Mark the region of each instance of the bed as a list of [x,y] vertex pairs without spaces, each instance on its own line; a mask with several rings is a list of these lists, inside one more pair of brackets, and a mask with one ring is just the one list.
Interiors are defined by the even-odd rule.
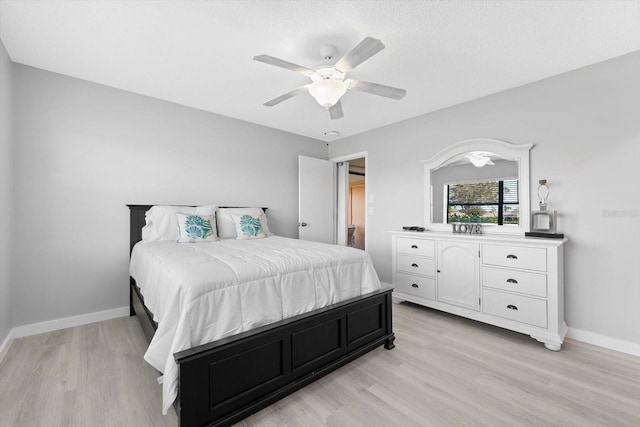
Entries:
[[[221,426],[233,424],[312,382],[379,346],[392,350],[395,338],[392,329],[392,312],[391,287],[366,292],[361,295],[344,294],[340,302],[317,308],[310,306],[302,313],[282,309],[294,315],[256,327],[174,352],[170,362],[175,363],[177,375],[176,386],[177,397],[173,403],[181,427],[210,425]],[[144,294],[134,279],[130,276],[130,314],[137,316],[147,339],[151,344],[159,325],[154,320],[154,314],[145,304]],[[142,230],[145,224],[145,214],[153,205],[128,205],[130,210],[130,251],[142,238]],[[267,253],[270,245],[277,245],[278,237],[250,243]],[[171,251],[198,251],[201,246],[176,244],[177,249],[170,247]],[[146,249],[152,252],[168,251],[169,245],[146,245]],[[239,243],[228,241],[219,246],[233,252]],[[234,274],[247,270],[250,275],[250,269],[240,268]],[[290,245],[299,244],[292,241],[281,240]],[[145,246],[141,242],[136,251]],[[207,251],[203,250],[200,256],[205,256]]]

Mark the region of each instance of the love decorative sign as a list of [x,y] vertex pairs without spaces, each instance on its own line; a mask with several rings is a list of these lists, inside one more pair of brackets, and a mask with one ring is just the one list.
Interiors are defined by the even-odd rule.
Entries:
[[459,223],[457,224],[452,224],[453,228],[453,233],[458,234],[482,234],[481,224],[476,223],[472,224]]

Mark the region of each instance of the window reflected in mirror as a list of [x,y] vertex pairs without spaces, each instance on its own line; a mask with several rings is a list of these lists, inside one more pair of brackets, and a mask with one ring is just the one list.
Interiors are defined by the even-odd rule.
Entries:
[[[466,158],[454,162],[450,162],[436,169],[431,171],[431,182],[434,190],[433,211],[433,222],[445,224],[467,222],[481,222],[485,224],[504,225],[520,223],[520,218],[513,217],[520,212],[519,205],[520,201],[518,183],[519,170],[518,162],[506,159],[500,159],[494,156],[491,164],[480,168],[474,165]],[[453,191],[449,188],[455,185]]]
[[451,183],[445,184],[444,193],[447,199],[446,212],[447,223],[477,223],[503,225],[516,225],[520,224],[518,179],[505,179],[479,182],[463,183]]

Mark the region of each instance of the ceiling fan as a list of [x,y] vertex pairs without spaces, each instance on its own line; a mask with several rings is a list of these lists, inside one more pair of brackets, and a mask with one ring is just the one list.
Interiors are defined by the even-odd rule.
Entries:
[[[406,90],[402,89],[359,80],[345,79],[346,74],[384,48],[386,46],[379,40],[371,37],[367,37],[333,65],[323,65],[315,69],[308,68],[267,55],[254,56],[254,60],[300,73],[310,78],[312,82],[297,88],[265,103],[263,105],[271,107],[297,95],[307,92],[322,106],[328,110],[331,119],[338,119],[344,116],[340,100],[347,90],[354,90],[369,93],[394,99],[402,99],[406,94]],[[322,57],[327,60],[331,59],[336,53],[336,46],[326,45],[321,50]]]

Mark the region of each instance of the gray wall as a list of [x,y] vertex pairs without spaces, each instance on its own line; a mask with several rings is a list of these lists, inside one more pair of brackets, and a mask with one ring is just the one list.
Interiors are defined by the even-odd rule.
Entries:
[[369,216],[368,247],[381,280],[391,282],[391,248],[388,230],[423,223],[423,181],[421,160],[429,158],[448,145],[463,140],[481,137],[495,138],[518,144],[535,143],[531,153],[531,182],[532,206],[536,206],[535,185],[539,179],[548,179],[551,189],[549,207],[560,212],[560,229],[571,239],[566,249],[566,318],[570,327],[640,344],[640,192],[637,187],[640,177],[640,51],[618,58],[521,87],[331,143],[329,147],[330,158],[364,151],[368,152],[367,184],[374,201],[375,215]]
[[128,306],[128,203],[249,205],[269,207],[271,231],[278,234],[297,238],[297,167],[299,154],[327,159],[326,143],[291,134],[21,65],[14,65],[15,128],[15,274],[13,324],[20,325]]
[[13,121],[12,64],[4,46],[0,40],[0,345],[4,342],[12,327],[11,285],[12,249],[13,208],[14,204],[13,195],[13,151],[14,147],[13,136]]

